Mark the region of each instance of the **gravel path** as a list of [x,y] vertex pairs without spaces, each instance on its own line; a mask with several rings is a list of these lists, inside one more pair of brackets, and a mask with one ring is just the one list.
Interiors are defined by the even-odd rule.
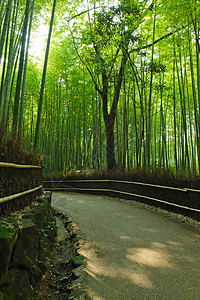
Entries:
[[[86,257],[86,261],[88,286],[88,298],[96,300],[127,300],[131,299],[144,300],[165,300],[163,299],[183,300],[200,299],[200,230],[188,223],[188,219],[180,218],[172,214],[164,213],[160,210],[151,209],[147,206],[133,202],[127,202],[105,197],[67,193],[53,193],[53,206],[68,213],[79,226],[85,237],[85,242],[82,248],[82,254]],[[194,226],[199,227],[198,222],[194,222]]]

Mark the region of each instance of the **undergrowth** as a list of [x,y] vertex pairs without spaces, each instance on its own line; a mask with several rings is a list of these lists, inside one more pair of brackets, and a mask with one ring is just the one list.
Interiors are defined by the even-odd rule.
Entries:
[[27,164],[40,165],[42,164],[42,160],[40,156],[35,152],[31,151],[30,152],[26,151],[26,148],[21,137],[14,138],[11,134],[6,136],[5,131],[3,126],[0,126],[0,162],[5,162],[21,164]]

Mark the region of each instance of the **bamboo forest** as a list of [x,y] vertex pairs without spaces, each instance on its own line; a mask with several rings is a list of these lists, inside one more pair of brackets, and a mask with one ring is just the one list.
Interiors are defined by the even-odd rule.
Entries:
[[200,167],[200,0],[105,0],[75,0],[71,1],[57,0],[0,0],[0,56],[1,60],[0,111],[1,126],[6,134],[15,138],[21,136],[28,150],[35,150],[42,155],[45,173],[65,173],[72,170],[88,170],[115,169],[132,170],[143,169],[151,171],[158,169],[170,170],[176,174],[192,175],[199,174]]

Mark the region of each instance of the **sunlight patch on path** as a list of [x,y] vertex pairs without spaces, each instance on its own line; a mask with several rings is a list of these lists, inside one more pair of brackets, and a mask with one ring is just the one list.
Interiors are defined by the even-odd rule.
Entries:
[[128,249],[128,254],[126,255],[127,259],[131,261],[131,262],[135,262],[139,264],[146,265],[151,267],[160,268],[171,268],[174,266],[173,265],[170,261],[170,255],[160,249],[139,248],[130,248],[132,249]]

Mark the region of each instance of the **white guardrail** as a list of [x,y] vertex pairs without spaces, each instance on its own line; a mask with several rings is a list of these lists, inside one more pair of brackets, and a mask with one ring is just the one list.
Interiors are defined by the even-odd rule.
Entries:
[[[13,200],[17,198],[19,198],[23,196],[34,192],[41,189],[42,187],[42,185],[39,186],[19,193],[18,193],[8,196],[1,198],[0,199],[0,204],[8,201]],[[42,167],[43,166],[31,165],[22,165],[13,163],[1,162],[0,163],[0,168],[9,168],[26,169],[41,169]]]

